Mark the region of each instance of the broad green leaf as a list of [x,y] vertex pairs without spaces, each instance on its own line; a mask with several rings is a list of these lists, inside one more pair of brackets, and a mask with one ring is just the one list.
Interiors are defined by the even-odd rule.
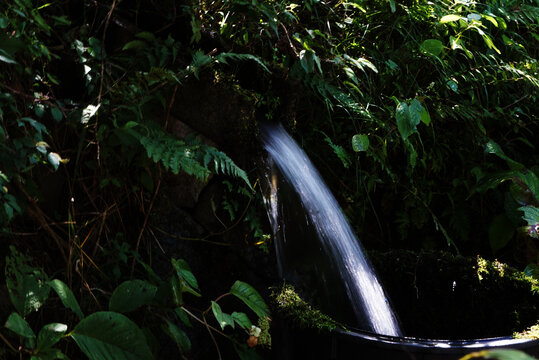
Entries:
[[524,212],[523,219],[531,226],[535,226],[539,225],[539,208],[532,206],[525,206],[518,209]]
[[368,136],[365,134],[357,134],[352,137],[352,147],[355,152],[360,152],[369,150],[368,149],[370,144]]
[[40,350],[50,348],[56,344],[63,336],[67,330],[67,325],[58,323],[52,323],[44,326],[40,331],[37,338],[37,349]]
[[416,126],[421,122],[421,118],[424,111],[425,110],[418,99],[413,99],[410,104],[408,109],[410,114],[410,119],[412,123],[415,127]]
[[427,39],[420,44],[420,50],[424,53],[434,56],[439,56],[443,50],[444,47],[442,42],[440,40],[434,39]]
[[257,291],[247,283],[242,282],[238,280],[232,286],[230,290],[231,294],[236,296],[241,300],[252,310],[260,317],[264,317],[269,315],[269,310],[263,299]]
[[400,102],[397,106],[396,111],[396,115],[397,126],[403,140],[406,140],[410,135],[416,131],[416,125],[420,122],[414,123],[411,118],[408,104],[405,102]]
[[511,221],[504,213],[495,217],[491,223],[489,227],[489,239],[491,248],[494,253],[506,246],[513,237],[515,232],[515,228]]
[[451,14],[450,15],[446,15],[441,18],[440,21],[441,24],[451,22],[457,21],[461,19],[461,18],[459,15]]
[[233,328],[235,327],[234,322],[234,320],[230,314],[224,313],[221,309],[220,305],[214,301],[211,302],[212,311],[217,321],[221,327],[221,329],[223,329],[228,325],[232,327]]
[[136,324],[124,315],[113,312],[96,312],[83,319],[74,329],[69,335],[73,338],[81,350],[91,360],[152,360],[153,357],[145,338],[144,334]]
[[109,310],[117,312],[125,313],[133,311],[144,305],[147,305],[151,303],[157,291],[157,287],[145,281],[136,279],[137,280],[128,280],[119,285],[114,291],[110,299],[109,306]]
[[58,279],[54,279],[48,283],[52,289],[56,292],[63,304],[63,305],[71,310],[77,315],[79,319],[83,319],[84,315],[80,308],[79,304],[76,299],[73,293],[65,283]]
[[230,315],[238,325],[242,328],[248,331],[249,331],[252,325],[251,321],[250,320],[246,314],[242,312],[234,312]]
[[25,338],[35,338],[35,334],[28,323],[17,313],[13,311],[8,318],[4,326],[10,330],[21,336]]
[[191,343],[189,338],[184,331],[174,324],[167,320],[167,325],[165,329],[169,335],[175,342],[179,348],[180,352],[184,353],[190,351],[191,347]]

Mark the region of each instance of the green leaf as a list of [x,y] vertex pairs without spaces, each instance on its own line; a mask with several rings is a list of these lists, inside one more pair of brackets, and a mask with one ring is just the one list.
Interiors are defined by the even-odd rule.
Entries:
[[17,62],[11,58],[11,57],[7,52],[2,49],[0,49],[0,61],[10,64],[17,64]]
[[360,152],[369,150],[368,149],[370,144],[368,136],[365,134],[357,134],[352,137],[352,147],[355,152]]
[[419,118],[413,119],[411,118],[408,104],[405,102],[400,102],[397,106],[396,110],[396,114],[397,126],[403,140],[406,140],[412,133],[416,132],[416,127],[419,122]]
[[480,352],[482,357],[486,359],[509,360],[535,360],[535,358],[529,355],[524,352],[519,350],[507,349],[502,349],[498,350],[488,350]]
[[525,166],[520,163],[513,160],[507,156],[505,154],[502,149],[497,143],[492,140],[489,140],[485,147],[485,152],[490,154],[494,154],[500,158],[506,161],[507,165],[513,170],[523,170]]
[[539,225],[539,208],[532,206],[525,206],[518,209],[524,212],[523,219],[531,226],[535,226]]
[[434,56],[439,56],[443,50],[444,47],[442,42],[440,40],[434,39],[427,39],[420,44],[420,49],[423,53]]
[[450,22],[454,22],[459,20],[462,18],[458,15],[452,14],[448,15],[446,15],[441,18],[440,21],[441,24]]
[[76,299],[73,293],[65,283],[58,279],[54,279],[48,283],[52,289],[56,292],[64,306],[71,310],[77,315],[79,319],[83,319],[84,315],[80,308],[79,304]]
[[127,43],[122,47],[122,51],[133,50],[138,50],[143,49],[148,47],[148,43],[146,41],[140,40],[133,40]]
[[114,291],[110,299],[109,308],[112,311],[124,313],[133,311],[144,305],[147,305],[151,303],[157,291],[157,287],[145,281],[136,279],[137,280],[128,280],[119,285]]
[[28,323],[27,323],[25,319],[21,317],[17,312],[12,312],[8,318],[4,326],[10,330],[21,336],[25,338],[29,338],[30,339],[35,338],[35,334]]
[[265,317],[269,315],[269,310],[263,299],[257,291],[247,283],[242,282],[238,280],[232,286],[230,290],[231,294],[237,297],[241,300],[252,310],[260,317]]
[[189,266],[185,260],[181,259],[175,260],[177,259],[172,259],[172,264],[180,281],[181,287],[182,285],[181,292],[186,291],[191,293],[196,296],[200,296],[198,283]]
[[183,324],[189,327],[192,327],[192,325],[187,314],[186,313],[181,307],[178,307],[174,310],[179,319],[181,320]]
[[191,347],[191,343],[189,338],[184,331],[174,324],[167,320],[167,326],[164,331],[173,339],[179,348],[180,352],[184,353],[190,351]]
[[59,108],[55,107],[51,107],[50,109],[53,119],[57,122],[61,121],[63,117],[63,114]]
[[221,329],[223,329],[228,325],[232,327],[233,328],[235,327],[234,322],[234,320],[230,314],[224,313],[221,309],[220,305],[214,301],[211,302],[212,311],[217,321],[221,327]]
[[54,152],[50,152],[47,154],[47,158],[49,162],[53,167],[55,171],[58,170],[60,164],[62,159],[59,154],[58,154]]
[[252,325],[251,321],[250,320],[246,314],[242,312],[234,312],[230,315],[238,325],[242,328],[248,331],[249,331]]
[[125,316],[121,314],[113,312],[96,312],[83,319],[74,329],[69,335],[72,337],[82,351],[91,360],[152,360],[153,357],[143,332],[135,323]]
[[58,323],[52,323],[44,326],[40,331],[37,338],[37,349],[40,350],[50,348],[56,344],[63,336],[67,330],[67,325]]
[[509,218],[504,214],[500,214],[494,218],[489,227],[489,239],[491,248],[494,253],[506,246],[512,238],[515,232],[515,228]]

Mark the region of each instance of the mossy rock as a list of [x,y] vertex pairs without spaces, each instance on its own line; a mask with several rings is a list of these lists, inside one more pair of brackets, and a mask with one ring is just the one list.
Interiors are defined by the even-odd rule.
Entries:
[[[399,319],[404,336],[435,339],[472,339],[514,335],[518,337],[537,337],[539,313],[539,284],[537,280],[527,276],[521,272],[497,261],[488,261],[479,257],[464,257],[442,252],[423,252],[419,253],[398,250],[385,253],[371,251],[369,255]],[[293,288],[287,285],[273,293],[275,311],[293,326],[329,331],[339,326],[343,326],[310,305],[311,299],[303,300]],[[351,323],[343,325],[353,328],[361,326]]]

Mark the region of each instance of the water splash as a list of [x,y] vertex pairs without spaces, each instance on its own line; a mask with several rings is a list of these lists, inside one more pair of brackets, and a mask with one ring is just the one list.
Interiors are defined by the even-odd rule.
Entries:
[[[330,256],[343,280],[354,311],[358,319],[366,319],[368,328],[375,333],[393,336],[402,336],[395,314],[392,310],[382,287],[364,254],[361,246],[346,219],[336,200],[327,187],[318,172],[303,151],[286,132],[281,125],[263,124],[261,129],[264,146],[270,157],[278,167],[286,179],[293,187],[299,196],[308,215],[319,236],[324,252]],[[276,188],[272,185],[270,204],[270,212],[276,212]],[[274,222],[273,227],[277,226]]]

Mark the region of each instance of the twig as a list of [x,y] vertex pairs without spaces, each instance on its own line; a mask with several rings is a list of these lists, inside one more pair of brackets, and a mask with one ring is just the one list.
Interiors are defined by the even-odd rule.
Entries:
[[30,204],[31,205],[26,208],[30,216],[36,219],[49,235],[53,238],[56,243],[61,254],[66,264],[68,261],[64,248],[63,239],[51,228],[46,219],[46,216],[41,209],[37,205],[34,200],[26,191],[20,183],[16,183],[19,189],[25,196]]
[[[161,183],[161,168],[162,167],[158,166],[159,176],[156,187],[155,189],[151,200],[143,222],[142,228],[141,228],[136,242],[135,253],[138,253],[141,239],[148,222],[154,203],[158,194]],[[133,258],[132,264],[131,267],[131,278],[133,275],[134,269],[136,261],[136,258]]]
[[11,350],[16,353],[18,352],[17,349],[15,349],[7,339],[0,333],[0,339],[2,339]]
[[[103,91],[105,62],[104,61],[104,52],[106,35],[112,14],[116,6],[117,0],[113,0],[113,2],[107,16],[103,31],[102,39],[101,44],[101,53],[100,51],[101,58],[100,81],[99,91],[97,99],[97,103],[100,104]],[[95,124],[94,125],[94,129],[96,136],[97,156],[97,160],[99,164],[100,161],[100,146],[99,141],[97,136],[98,124],[98,116],[96,116]]]

